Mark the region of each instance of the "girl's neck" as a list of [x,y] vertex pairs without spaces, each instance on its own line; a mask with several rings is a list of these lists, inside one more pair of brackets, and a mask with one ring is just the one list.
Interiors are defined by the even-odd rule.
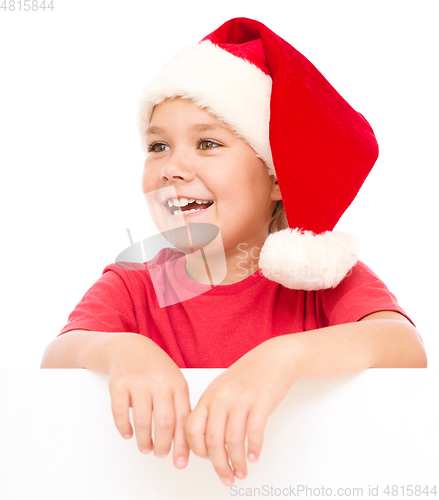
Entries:
[[231,251],[213,253],[205,250],[204,255],[199,251],[186,256],[186,272],[191,279],[201,284],[226,285],[236,283],[245,279],[259,270],[258,263],[260,251],[265,239],[252,244],[244,243],[240,243]]

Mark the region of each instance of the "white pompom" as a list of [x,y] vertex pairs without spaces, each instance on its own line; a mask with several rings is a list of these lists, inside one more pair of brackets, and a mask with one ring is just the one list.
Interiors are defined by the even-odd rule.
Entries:
[[338,285],[359,259],[359,246],[357,238],[353,235],[337,231],[329,231],[316,235],[312,232],[289,228],[269,235],[260,251],[259,266],[263,275],[273,281],[277,282],[290,289],[305,290],[316,290],[332,288]]

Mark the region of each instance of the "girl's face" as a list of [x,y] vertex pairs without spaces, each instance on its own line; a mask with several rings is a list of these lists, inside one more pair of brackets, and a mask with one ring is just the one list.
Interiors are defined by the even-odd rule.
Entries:
[[[145,193],[172,186],[177,191],[180,207],[167,200],[162,200],[169,212],[169,217],[184,217],[185,222],[207,222],[215,225],[219,228],[226,253],[234,251],[240,243],[260,247],[268,235],[268,224],[277,201],[281,199],[280,192],[274,178],[268,175],[266,166],[256,155],[253,149],[236,135],[230,128],[215,117],[189,100],[177,98],[167,100],[155,107],[146,136],[147,152],[142,180],[142,188]],[[190,208],[198,211],[186,213]],[[240,247],[247,251],[249,247]]]

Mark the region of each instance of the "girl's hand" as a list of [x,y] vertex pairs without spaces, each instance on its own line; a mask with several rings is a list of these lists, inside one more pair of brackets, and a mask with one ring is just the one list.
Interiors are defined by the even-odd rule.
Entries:
[[[137,334],[116,335],[109,349],[110,349],[108,373],[113,416],[117,429],[124,438],[129,439],[134,434],[129,419],[129,407],[133,408],[133,419],[138,448],[142,453],[150,453],[153,449],[155,455],[160,458],[167,456],[174,440],[173,459],[175,467],[183,468],[188,464],[189,450],[184,431],[186,420],[190,412],[189,393],[186,381],[178,367],[164,351],[149,339]],[[152,415],[154,414],[154,441],[151,435]]]
[[[199,456],[209,458],[224,485],[233,485],[234,476],[241,479],[247,476],[246,456],[250,462],[256,462],[261,451],[265,426],[268,417],[287,394],[295,379],[294,364],[281,348],[281,343],[275,338],[265,342],[245,355],[212,382],[201,397],[196,407],[188,417],[186,425],[186,436],[192,451]],[[248,441],[246,455],[245,444],[246,436]]]

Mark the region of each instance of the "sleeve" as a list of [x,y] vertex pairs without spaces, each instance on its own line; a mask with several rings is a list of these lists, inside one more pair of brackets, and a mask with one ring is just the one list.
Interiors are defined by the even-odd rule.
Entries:
[[332,289],[324,290],[321,292],[318,308],[325,318],[325,326],[329,326],[351,322],[355,322],[370,314],[381,311],[394,311],[403,315],[414,325],[412,321],[398,303],[395,295],[390,292],[387,287],[364,263],[358,262],[351,271],[338,286]]
[[138,327],[135,315],[134,308],[130,292],[126,283],[120,273],[111,270],[109,265],[95,284],[89,289],[70,315],[68,319],[67,325],[63,327],[59,335],[71,330],[79,329],[83,330],[107,332],[127,332],[138,333]]

